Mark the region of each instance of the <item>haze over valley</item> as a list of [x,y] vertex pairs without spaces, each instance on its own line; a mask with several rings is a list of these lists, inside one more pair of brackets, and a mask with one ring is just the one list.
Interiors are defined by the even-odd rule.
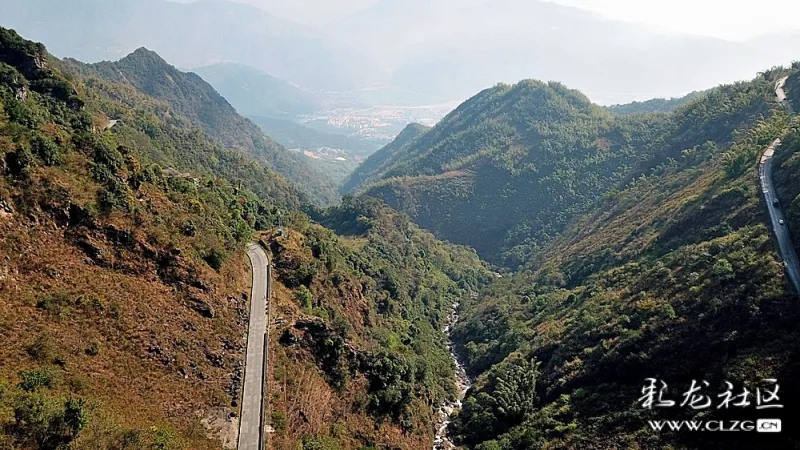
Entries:
[[[616,104],[662,97],[677,97],[726,82],[746,79],[766,67],[791,61],[791,53],[800,51],[798,34],[781,36],[757,35],[738,41],[651,28],[556,3],[514,0],[431,1],[369,0],[330,4],[310,1],[290,4],[256,0],[241,2],[206,0],[194,2],[69,0],[54,4],[41,0],[21,2],[2,0],[5,23],[33,39],[50,43],[52,53],[89,62],[118,59],[144,46],[178,67],[197,72],[213,85],[243,116],[259,118],[267,133],[289,148],[316,154],[325,147],[343,151],[352,164],[386,144],[410,122],[431,125],[471,95],[498,82],[514,83],[522,79],[556,80],[585,93],[597,104]],[[297,139],[297,125],[310,128],[313,140]]]

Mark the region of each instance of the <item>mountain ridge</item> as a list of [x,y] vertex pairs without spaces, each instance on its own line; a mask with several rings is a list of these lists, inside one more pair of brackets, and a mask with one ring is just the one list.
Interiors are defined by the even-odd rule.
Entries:
[[[0,26],[0,255],[0,333],[0,448],[213,449],[235,445],[248,317],[252,277],[244,250],[249,243],[262,241],[272,263],[270,308],[284,319],[273,327],[268,372],[273,444],[283,448],[430,448],[433,444],[436,407],[457,397],[453,364],[442,330],[455,302],[492,280],[490,273],[471,250],[445,244],[376,200],[351,198],[323,212],[309,207],[285,179],[250,156],[225,147],[166,100],[152,97],[134,87],[126,70],[127,83],[112,83],[74,61],[60,62],[38,45]],[[176,87],[197,87],[176,73]],[[155,86],[140,85],[156,93],[163,86],[155,76]],[[156,57],[143,50],[131,59]]]
[[202,124],[207,133],[227,147],[236,149],[252,156],[280,173],[308,194],[312,200],[320,204],[328,204],[337,201],[337,196],[332,182],[302,155],[291,152],[267,136],[252,122],[240,116],[231,104],[197,74],[181,72],[156,53],[145,48],[141,48],[117,62],[103,62],[87,65],[72,59],[65,59],[62,64],[67,72],[86,78],[99,78],[118,84],[127,84],[151,96],[168,102],[174,110],[191,121]]
[[[754,121],[776,106],[768,100],[769,88],[765,83],[741,83],[720,87],[668,114],[615,116],[589,101],[585,95],[556,83],[525,81],[513,86],[502,85],[483,91],[460,106],[432,129],[398,153],[393,153],[391,164],[382,168],[378,179],[361,191],[365,195],[378,197],[412,216],[419,224],[446,240],[473,246],[487,261],[513,268],[527,260],[560,233],[569,222],[599,202],[601,194],[621,187],[680,157],[684,150],[705,145],[709,141],[721,146],[729,143],[738,128]],[[440,175],[457,175],[459,182],[450,184]]]
[[[372,68],[372,63],[357,51],[324,37],[313,28],[277,19],[259,8],[240,3],[223,1],[180,3],[158,0],[106,2],[95,0],[68,0],[54,5],[43,0],[33,0],[21,3],[10,0],[3,0],[0,4],[7,13],[4,23],[40,41],[53,43],[53,54],[93,62],[114,59],[143,46],[153,49],[178,66],[191,68],[223,62],[249,63],[280,78],[310,87],[333,90],[349,89],[366,84],[380,76]],[[81,21],[63,21],[64,17],[80,11]]]

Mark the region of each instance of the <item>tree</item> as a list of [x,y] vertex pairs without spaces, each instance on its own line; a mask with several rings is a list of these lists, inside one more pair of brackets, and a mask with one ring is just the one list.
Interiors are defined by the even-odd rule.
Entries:
[[43,136],[39,133],[35,133],[31,145],[33,150],[41,159],[45,166],[54,166],[60,164],[62,158],[61,151],[57,144],[48,138]]
[[313,296],[310,290],[304,285],[300,285],[295,292],[295,298],[305,310],[310,310],[312,307]]

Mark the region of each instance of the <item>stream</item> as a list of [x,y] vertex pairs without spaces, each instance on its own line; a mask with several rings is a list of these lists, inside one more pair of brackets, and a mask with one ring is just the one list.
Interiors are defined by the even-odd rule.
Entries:
[[[450,424],[453,413],[461,407],[463,399],[467,391],[471,387],[472,382],[468,376],[464,367],[459,360],[454,350],[454,344],[450,340],[449,345],[450,353],[456,365],[456,372],[457,384],[459,391],[458,399],[453,402],[449,402],[440,407],[436,424],[436,431],[433,450],[452,450],[457,448],[450,440],[447,435],[448,428]],[[459,319],[459,304],[454,304],[446,325],[444,331],[449,337],[452,329]]]

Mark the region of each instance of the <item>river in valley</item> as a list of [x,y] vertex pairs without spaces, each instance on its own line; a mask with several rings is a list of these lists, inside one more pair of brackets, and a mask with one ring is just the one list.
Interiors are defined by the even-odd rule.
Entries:
[[[472,386],[472,381],[468,376],[464,367],[459,360],[454,350],[454,344],[450,340],[449,345],[451,356],[455,362],[457,382],[459,393],[456,401],[446,403],[439,409],[436,432],[434,443],[433,450],[452,450],[458,448],[450,440],[447,435],[448,428],[451,422],[451,418],[454,412],[461,407],[462,401],[467,391]],[[459,321],[459,304],[454,304],[453,309],[448,319],[447,324],[444,330],[447,334],[449,339],[452,328]]]

